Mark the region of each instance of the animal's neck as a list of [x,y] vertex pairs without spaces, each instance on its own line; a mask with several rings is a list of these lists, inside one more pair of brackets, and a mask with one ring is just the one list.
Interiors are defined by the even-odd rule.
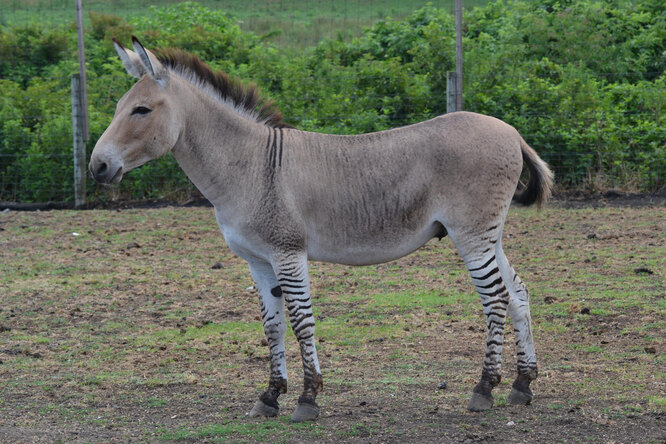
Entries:
[[227,203],[237,194],[240,187],[257,173],[261,155],[265,147],[268,130],[265,126],[240,115],[230,107],[219,102],[193,87],[185,87],[195,94],[193,98],[183,105],[183,114],[185,121],[184,129],[173,151],[175,158],[189,178],[208,200],[218,207]]

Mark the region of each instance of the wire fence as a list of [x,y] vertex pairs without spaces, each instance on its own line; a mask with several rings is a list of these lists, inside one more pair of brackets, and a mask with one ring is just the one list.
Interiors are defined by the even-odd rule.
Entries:
[[[71,100],[68,89],[69,78],[49,75],[47,70],[42,73],[43,78],[63,91],[57,98],[61,103],[62,115],[53,118],[44,114],[45,101],[56,99],[42,95],[35,85],[28,83],[17,94],[24,94],[23,100],[33,105],[34,113],[18,117],[0,113],[0,201],[10,202],[47,201],[73,201],[72,156],[62,146],[71,146]],[[378,0],[374,2],[347,0],[333,2],[321,0],[292,0],[265,2],[230,0],[199,1],[199,4],[230,13],[239,19],[242,29],[259,35],[261,39],[281,47],[308,48],[325,39],[348,41],[379,20],[388,17],[403,18],[427,3],[419,1]],[[638,189],[654,189],[664,182],[664,170],[659,170],[635,179],[630,166],[638,162],[642,154],[628,151],[620,158],[605,159],[598,151],[573,152],[554,140],[546,153],[541,154],[544,160],[559,166],[558,174],[562,177],[578,177],[578,187],[586,180],[588,186],[619,187]],[[182,201],[199,197],[193,186],[179,170],[172,158],[166,157],[162,167],[135,173],[143,176],[142,180],[113,188],[103,187],[88,181],[88,199],[100,201],[121,198],[137,199],[170,197]],[[41,25],[75,25],[74,0],[35,0],[30,2],[0,0],[0,26],[27,25],[36,21]],[[127,19],[133,16],[152,13],[147,4],[169,5],[178,1],[111,0],[83,0],[86,30],[90,28],[90,13],[114,14]],[[350,119],[348,115],[328,114],[322,115],[306,109],[298,117],[300,121],[317,120],[327,126]],[[607,175],[581,178],[580,164],[610,164],[606,169]],[[53,126],[52,137],[47,133],[38,140],[27,137],[38,127],[42,129]],[[453,12],[454,0],[428,1],[438,8]],[[591,122],[596,116],[562,113],[563,117]],[[0,39],[0,52],[10,53],[21,49]],[[546,118],[544,113],[526,111],[522,117],[529,119]],[[386,95],[366,98],[390,101],[401,97]],[[520,131],[528,142],[543,136]],[[618,72],[597,72],[599,77],[615,76]],[[108,92],[116,101],[124,90]],[[467,8],[484,3],[464,1]],[[33,55],[48,60],[50,53]],[[104,128],[94,128],[92,132],[98,136]],[[261,83],[269,83],[272,79],[254,79]],[[17,150],[23,140],[30,140],[28,144]],[[393,121],[401,123],[401,116],[393,116]],[[89,143],[89,152],[95,142],[94,137]],[[410,116],[404,116],[404,121],[408,124]],[[28,123],[20,127],[18,120]],[[632,110],[626,114],[643,112]],[[352,95],[351,100],[362,99]],[[539,145],[533,147],[541,153]],[[378,76],[377,82],[385,80]]]
[[[269,38],[271,42],[291,47],[310,47],[325,39],[336,38],[348,38],[360,34],[362,30],[387,17],[399,19],[428,4],[454,12],[456,0],[374,0],[370,2],[359,0],[277,0],[269,1],[247,0],[199,0],[195,2],[210,9],[227,13],[238,19],[242,29]],[[76,23],[74,0],[0,0],[0,25],[23,24],[31,23],[36,20],[44,24]],[[154,8],[182,3],[182,0],[83,0],[85,26],[90,26],[89,12],[116,15],[126,20],[139,16],[149,16]],[[465,0],[465,8],[486,4],[487,0]]]

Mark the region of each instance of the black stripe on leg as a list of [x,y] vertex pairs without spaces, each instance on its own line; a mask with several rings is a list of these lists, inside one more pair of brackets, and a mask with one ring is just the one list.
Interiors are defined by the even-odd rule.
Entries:
[[469,269],[470,272],[477,271],[486,268],[489,264],[495,260],[495,256],[493,255],[485,264],[479,267],[471,269]]
[[500,276],[499,278],[489,284],[485,285],[476,285],[477,288],[488,289],[494,287],[494,286],[502,284],[502,279]]
[[485,275],[481,277],[478,277],[472,276],[473,279],[480,280],[484,280],[497,273],[499,273],[499,271],[498,267],[496,267],[493,269]]
[[281,278],[280,281],[284,283],[284,282],[293,283],[303,283],[303,279],[295,279],[285,278]]

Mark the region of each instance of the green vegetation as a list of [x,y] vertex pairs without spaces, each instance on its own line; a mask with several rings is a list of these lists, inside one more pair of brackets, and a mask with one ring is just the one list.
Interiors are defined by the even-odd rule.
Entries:
[[[658,0],[615,0],[601,3],[588,0],[495,3],[465,11],[465,109],[496,116],[515,126],[532,146],[554,167],[559,183],[569,187],[617,187],[636,190],[657,190],[666,184],[666,93],[665,60],[666,17]],[[89,150],[109,123],[117,100],[133,83],[116,58],[109,40],[114,36],[127,44],[134,33],[150,48],[171,46],[193,51],[212,66],[248,81],[257,81],[265,94],[278,102],[288,122],[301,129],[337,133],[358,133],[381,130],[420,121],[446,112],[446,72],[454,68],[454,22],[449,10],[426,6],[398,20],[381,19],[358,36],[349,26],[337,24],[349,32],[302,50],[305,40],[295,36],[290,46],[285,35],[277,42],[275,28],[295,29],[271,2],[251,13],[273,17],[274,22],[258,25],[254,32],[246,30],[249,18],[228,2],[238,17],[187,2],[132,14],[119,6],[114,14],[91,12],[86,32],[91,134]],[[77,71],[75,31],[71,24],[50,26],[17,17],[0,28],[0,201],[70,200],[72,192],[69,76]],[[109,189],[89,184],[89,199],[186,197],[194,189],[169,155],[128,175],[118,189]],[[372,7],[344,5],[357,8],[360,24],[375,22],[378,15],[393,14],[401,18],[415,3],[406,2],[399,8],[387,0]],[[293,21],[312,22],[321,9],[302,8]],[[330,10],[331,19],[348,17],[348,11]]]

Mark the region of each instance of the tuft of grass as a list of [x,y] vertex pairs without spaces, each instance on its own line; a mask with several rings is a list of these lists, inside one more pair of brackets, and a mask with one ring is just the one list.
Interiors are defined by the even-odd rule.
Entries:
[[164,428],[158,429],[157,434],[161,440],[169,441],[192,440],[203,440],[215,442],[228,442],[230,439],[237,443],[240,439],[248,439],[254,442],[274,442],[274,437],[279,436],[279,442],[289,442],[294,437],[308,437],[315,438],[322,435],[321,427],[313,423],[303,423],[297,424],[289,422],[288,417],[274,419],[263,419],[259,422],[232,422],[206,425],[195,428],[180,427],[174,430],[169,430]]

